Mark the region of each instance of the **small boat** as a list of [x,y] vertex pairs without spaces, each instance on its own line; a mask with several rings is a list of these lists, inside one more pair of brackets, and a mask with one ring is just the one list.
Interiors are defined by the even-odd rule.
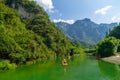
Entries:
[[65,63],[64,62],[63,66],[67,66],[69,64]]
[[62,65],[65,66],[67,66],[68,65],[66,59],[63,59],[62,61]]

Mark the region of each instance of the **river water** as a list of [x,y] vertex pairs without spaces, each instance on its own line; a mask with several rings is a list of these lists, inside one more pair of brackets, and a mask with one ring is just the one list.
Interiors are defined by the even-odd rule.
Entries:
[[64,67],[62,66],[60,61],[56,62],[50,62],[42,64],[36,64],[23,66],[17,69],[13,70],[6,71],[0,72],[0,80],[120,80],[120,66],[118,65],[113,64],[98,60],[96,60],[93,58],[89,57],[84,59],[79,57],[77,58],[75,58],[71,60],[68,60],[68,64],[70,64],[66,67]]

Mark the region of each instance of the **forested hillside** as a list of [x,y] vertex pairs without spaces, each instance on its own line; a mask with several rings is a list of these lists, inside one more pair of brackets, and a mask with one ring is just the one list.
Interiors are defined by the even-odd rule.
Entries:
[[36,60],[43,61],[53,59],[54,59],[56,55],[57,57],[61,56],[70,52],[70,49],[72,45],[71,43],[62,33],[50,20],[47,14],[42,7],[39,6],[35,3],[37,2],[26,0],[0,0],[0,60],[8,60],[8,62],[12,63],[21,64],[25,63],[28,61]]

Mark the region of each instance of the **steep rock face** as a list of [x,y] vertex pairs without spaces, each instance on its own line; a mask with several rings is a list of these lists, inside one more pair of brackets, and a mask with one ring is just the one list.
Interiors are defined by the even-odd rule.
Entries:
[[19,4],[18,7],[18,12],[22,19],[23,18],[32,19],[36,16],[35,15],[34,13],[30,13],[26,11],[24,7]]
[[56,25],[57,26],[61,29],[63,33],[65,33],[72,41],[73,39],[73,42],[77,40],[80,41],[81,45],[85,46],[84,43],[91,44],[95,45],[93,44],[95,44],[100,40],[104,38],[105,38],[106,35],[115,25],[116,27],[117,23],[105,24],[101,23],[103,24],[97,24],[89,19],[87,18],[86,18],[82,20],[77,20],[75,23],[71,24],[64,23],[60,22],[59,23],[55,23]]
[[[40,9],[39,8],[35,8],[39,6],[34,4],[37,4],[33,1],[25,0],[7,0],[5,1],[6,5],[7,5],[12,8],[16,9],[17,10],[20,17],[23,18],[29,19],[32,20],[35,16],[37,14],[40,12]],[[31,4],[31,2],[32,2],[32,3]],[[35,12],[35,10],[36,10],[36,11]],[[43,11],[41,11],[41,12],[42,12]]]

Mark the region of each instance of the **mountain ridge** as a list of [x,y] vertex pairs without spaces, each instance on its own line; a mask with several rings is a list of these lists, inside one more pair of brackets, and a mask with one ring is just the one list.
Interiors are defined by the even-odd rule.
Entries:
[[[102,23],[98,24],[92,21],[90,20],[92,19],[86,18],[82,20],[76,20],[73,24],[69,24],[64,22],[61,22],[55,23],[57,27],[59,27],[61,31],[73,41],[73,42],[76,41],[78,42],[79,40],[79,43],[85,43],[83,42],[94,45],[100,40],[104,38],[105,38],[106,34],[115,26],[117,26],[117,23],[113,23],[107,24],[109,23]],[[86,45],[80,44],[84,46]]]

